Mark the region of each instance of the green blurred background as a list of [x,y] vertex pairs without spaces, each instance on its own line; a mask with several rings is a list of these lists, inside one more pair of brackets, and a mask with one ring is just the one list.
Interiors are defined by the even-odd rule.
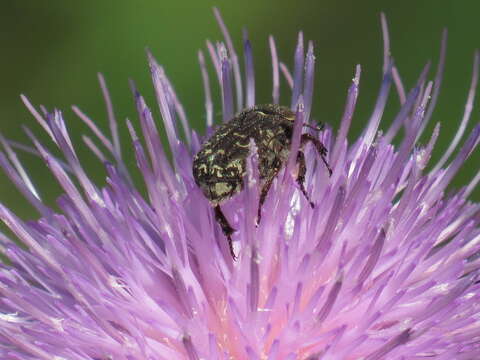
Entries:
[[[95,74],[100,71],[105,75],[115,107],[116,115],[122,122],[123,149],[130,167],[135,166],[129,147],[128,137],[122,118],[137,119],[128,84],[128,78],[133,78],[157,115],[144,48],[149,47],[171,79],[194,127],[204,130],[204,98],[196,51],[205,48],[205,39],[220,40],[221,35],[212,13],[212,6],[219,7],[238,49],[241,45],[241,33],[243,26],[248,29],[254,50],[257,81],[257,102],[269,102],[271,98],[271,68],[267,39],[270,34],[275,36],[281,59],[291,67],[298,30],[304,30],[305,38],[314,40],[317,58],[315,94],[313,114],[318,120],[332,124],[337,129],[345,101],[346,90],[352,78],[355,64],[360,63],[363,67],[359,101],[351,135],[357,135],[371,112],[381,80],[382,46],[379,13],[385,10],[389,21],[393,55],[407,87],[411,87],[424,64],[430,59],[436,68],[442,29],[447,26],[449,33],[446,74],[436,110],[425,135],[429,136],[434,122],[442,121],[442,130],[433,160],[437,160],[452,138],[462,116],[471,74],[471,67],[474,49],[480,46],[479,1],[341,1],[333,0],[299,1],[285,0],[245,2],[199,0],[99,1],[30,0],[14,1],[3,0],[0,15],[0,79],[0,130],[6,137],[28,143],[20,125],[25,124],[38,133],[44,134],[20,101],[19,94],[25,93],[33,103],[62,109],[84,165],[98,184],[105,182],[103,168],[82,144],[80,134],[88,131],[72,112],[69,106],[76,104],[107,131],[106,112]],[[20,155],[46,202],[52,205],[61,191],[39,159],[27,154]],[[37,216],[2,173],[0,177],[0,199],[24,218]],[[478,149],[456,178],[453,187],[459,187],[473,177],[479,169],[480,156]],[[396,94],[391,92],[383,129],[399,108]],[[479,103],[474,112],[468,130],[479,120]],[[478,202],[480,195],[478,188],[471,198]],[[219,112],[220,106],[217,100],[215,110]],[[52,150],[53,145],[44,137]]]

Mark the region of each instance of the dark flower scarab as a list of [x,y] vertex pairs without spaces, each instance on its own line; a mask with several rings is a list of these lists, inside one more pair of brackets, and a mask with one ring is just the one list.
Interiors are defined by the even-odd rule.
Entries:
[[[231,235],[235,230],[231,226],[221,210],[220,204],[242,190],[244,177],[246,173],[246,160],[249,154],[251,138],[257,146],[259,174],[261,186],[257,218],[257,224],[260,223],[262,206],[274,179],[288,160],[293,132],[295,113],[286,107],[277,105],[267,104],[256,106],[246,109],[239,113],[228,122],[220,126],[210,138],[202,146],[200,150],[195,156],[193,162],[193,175],[196,183],[213,206],[215,210],[215,216],[229,242],[231,254],[235,257],[232,246]],[[327,150],[319,140],[310,134],[304,132],[301,136],[300,148],[297,157],[298,170],[297,179],[300,189],[313,207],[313,203],[309,199],[304,186],[306,168],[304,155],[302,149],[307,142],[312,142],[331,175],[331,170],[326,159]]]

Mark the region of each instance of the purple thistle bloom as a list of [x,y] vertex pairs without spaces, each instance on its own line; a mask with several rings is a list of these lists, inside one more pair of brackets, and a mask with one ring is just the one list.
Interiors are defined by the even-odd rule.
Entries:
[[[189,127],[185,112],[163,68],[148,54],[153,83],[173,159],[170,165],[160,140],[156,122],[144,100],[133,86],[140,124],[127,123],[137,161],[148,191],[145,199],[133,185],[122,157],[115,116],[103,77],[99,78],[108,108],[111,140],[76,106],[74,112],[90,127],[97,139],[84,138],[86,144],[107,167],[107,186],[98,188],[89,178],[75,154],[61,111],[39,111],[23,96],[24,103],[63,153],[64,160],[57,158],[27,130],[35,148],[57,179],[65,194],[58,199],[59,213],[45,205],[14,151],[20,146],[1,137],[4,151],[0,153],[0,166],[40,214],[40,220],[25,222],[1,204],[0,215],[17,239],[0,234],[1,248],[11,261],[0,269],[0,359],[78,360],[197,359],[480,359],[480,255],[479,205],[467,200],[480,179],[480,173],[464,188],[447,196],[444,190],[480,140],[480,124],[460,143],[471,113],[478,78],[479,54],[475,54],[471,87],[460,128],[439,163],[428,164],[440,129],[438,123],[425,146],[416,143],[433,113],[442,79],[446,44],[445,33],[435,80],[427,81],[429,66],[425,67],[414,87],[407,94],[390,55],[385,17],[381,17],[385,40],[384,76],[373,112],[361,136],[353,144],[346,141],[359,90],[360,66],[356,68],[339,130],[335,134],[330,127],[319,133],[311,132],[329,148],[328,160],[334,171],[331,178],[312,147],[304,148],[307,165],[306,189],[316,206],[312,209],[290,174],[295,173],[295,161],[290,161],[274,182],[263,208],[262,223],[255,227],[259,193],[256,151],[252,143],[244,190],[221,206],[236,231],[233,236],[238,260],[232,261],[225,237],[214,218],[212,208],[193,181],[192,158],[201,146],[201,138]],[[244,42],[244,72],[223,21],[215,10],[226,44],[206,42],[222,93],[222,119],[227,122],[237,111],[263,101],[256,100],[252,48],[245,33]],[[291,159],[298,150],[302,122],[310,122],[315,58],[311,41],[305,54],[303,36],[300,32],[292,72],[278,59],[274,38],[269,38],[273,68],[272,103],[278,103],[282,75],[290,86],[292,108],[297,112]],[[380,124],[391,85],[395,87],[402,105],[390,128],[381,133]],[[204,83],[207,131],[212,132],[214,109],[204,54],[198,53]],[[401,130],[404,134],[397,147],[391,144]],[[98,140],[109,154],[97,147]]]

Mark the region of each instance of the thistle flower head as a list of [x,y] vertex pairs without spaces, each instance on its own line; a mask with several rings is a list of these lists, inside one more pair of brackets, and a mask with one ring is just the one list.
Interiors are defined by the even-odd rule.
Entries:
[[[361,135],[351,143],[347,139],[359,90],[360,66],[356,67],[339,130],[310,131],[328,148],[328,160],[334,172],[330,177],[313,148],[306,146],[306,190],[315,204],[312,209],[294,181],[295,162],[290,160],[276,178],[263,207],[262,223],[255,225],[259,194],[258,158],[255,144],[251,143],[243,191],[222,205],[236,232],[232,235],[238,260],[231,258],[226,240],[213,215],[212,207],[194,182],[191,169],[193,155],[200,149],[202,138],[188,124],[186,113],[162,67],[148,54],[154,88],[172,156],[170,163],[159,136],[157,125],[143,97],[134,89],[139,122],[127,122],[138,166],[148,191],[145,197],[133,186],[121,153],[117,124],[103,77],[99,79],[108,108],[111,138],[107,136],[76,106],[73,111],[90,127],[96,138],[84,137],[85,143],[105,165],[108,176],[104,187],[93,183],[77,157],[61,111],[37,110],[24,96],[22,100],[64,155],[60,160],[28,130],[36,152],[43,159],[63,189],[56,212],[42,202],[41,197],[16,156],[14,143],[2,138],[1,167],[40,214],[39,220],[26,222],[0,204],[0,216],[17,238],[0,234],[1,246],[10,262],[0,267],[0,358],[5,359],[98,359],[192,359],[471,359],[480,358],[479,205],[468,201],[468,196],[477,185],[480,175],[459,191],[446,196],[445,189],[480,140],[479,124],[462,140],[471,111],[478,77],[479,55],[475,54],[471,88],[459,130],[439,163],[429,164],[439,130],[438,124],[425,145],[417,142],[432,116],[442,80],[446,38],[444,34],[439,65],[433,81],[428,81],[428,66],[422,71],[414,87],[407,93],[390,56],[386,24],[382,16],[385,39],[384,74],[377,101]],[[224,24],[216,12],[226,43],[207,43],[208,53],[221,89],[223,121],[228,121],[238,110],[268,101],[256,99],[252,47],[246,36],[244,40],[244,70]],[[269,38],[273,72],[272,104],[279,101],[281,76],[286,80],[296,120],[290,156],[295,160],[302,123],[311,123],[315,55],[311,41],[306,50],[300,33],[292,72],[278,58],[274,38]],[[198,54],[204,84],[207,132],[213,131],[214,108],[204,52]],[[379,131],[390,88],[395,87],[402,105],[390,127]],[[398,146],[391,143],[398,135]]]

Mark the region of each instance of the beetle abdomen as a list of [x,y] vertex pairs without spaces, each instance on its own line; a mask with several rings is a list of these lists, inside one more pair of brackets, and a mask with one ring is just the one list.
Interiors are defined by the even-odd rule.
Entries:
[[200,188],[206,197],[214,204],[218,204],[240,191],[243,186],[243,178],[245,174],[245,158],[230,159],[223,154],[217,152],[204,157],[201,151],[195,158],[193,164],[193,175],[196,183]]

